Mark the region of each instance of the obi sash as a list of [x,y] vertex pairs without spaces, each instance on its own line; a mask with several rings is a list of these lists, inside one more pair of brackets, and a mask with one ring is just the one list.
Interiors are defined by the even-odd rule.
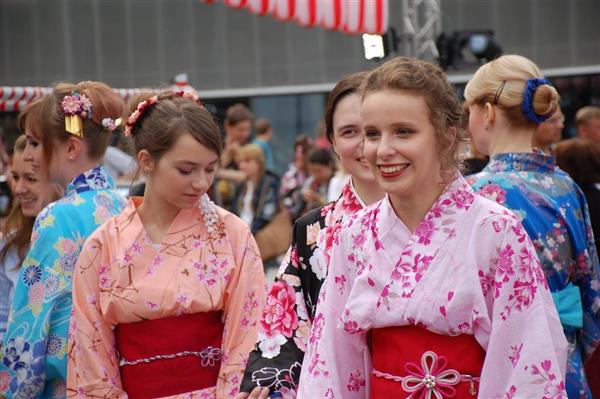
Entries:
[[434,333],[420,327],[410,326],[371,329],[369,338],[373,369],[371,380],[371,399],[393,398],[418,398],[437,399],[478,397],[479,379],[485,357],[485,352],[472,335],[448,336]]
[[117,325],[115,332],[116,344],[120,357],[120,373],[122,385],[129,398],[134,399],[156,398],[194,391],[214,386],[216,385],[221,363],[221,344],[224,326],[221,320],[222,312],[206,312]]
[[551,293],[558,312],[561,323],[566,331],[571,331],[582,328],[583,324],[583,315],[581,295],[580,289],[571,283],[568,283],[566,287],[561,290]]

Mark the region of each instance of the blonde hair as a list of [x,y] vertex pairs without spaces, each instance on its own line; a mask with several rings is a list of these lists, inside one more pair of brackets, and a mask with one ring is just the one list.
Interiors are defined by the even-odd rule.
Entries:
[[[531,127],[537,125],[525,117],[521,109],[528,80],[535,78],[542,78],[542,74],[539,68],[530,60],[520,55],[504,55],[480,67],[466,86],[464,95],[468,105],[478,105],[482,106],[489,103],[498,107],[503,110],[512,126],[519,127]],[[557,110],[559,97],[557,91],[550,84],[543,84],[536,88],[532,100],[533,111],[537,116],[549,117]]]
[[235,157],[236,162],[247,159],[255,160],[259,165],[260,174],[262,175],[265,170],[265,159],[264,154],[260,146],[256,144],[247,144],[237,149]]
[[[459,143],[465,139],[465,131],[464,126],[466,121],[463,108],[445,74],[439,66],[424,61],[402,57],[397,57],[379,66],[368,74],[361,88],[363,98],[373,92],[386,90],[397,91],[405,90],[423,96],[429,109],[429,119],[435,130],[439,157],[441,165],[443,170],[458,169],[459,165],[458,153]],[[456,136],[449,134],[448,128],[456,128]]]
[[589,123],[592,119],[600,118],[600,107],[596,106],[586,106],[581,108],[576,112],[575,119],[575,123],[578,128],[580,125]]

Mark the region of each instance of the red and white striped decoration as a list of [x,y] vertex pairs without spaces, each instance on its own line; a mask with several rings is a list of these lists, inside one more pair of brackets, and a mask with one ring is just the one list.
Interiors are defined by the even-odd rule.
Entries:
[[[275,18],[281,21],[293,21],[302,26],[308,28],[319,26],[327,30],[336,30],[348,34],[360,34],[364,33],[377,34],[384,34],[388,26],[388,0],[220,0],[227,6],[237,9],[244,8],[257,15],[271,14]],[[217,3],[217,0],[201,0],[209,4]]]
[[14,112],[22,110],[25,106],[36,98],[52,91],[50,88],[40,87],[0,87],[0,112]]
[[[52,88],[48,87],[6,87],[0,87],[0,112],[18,112],[22,110],[32,101],[44,95],[52,92]],[[158,90],[154,89],[125,88],[113,89],[126,101],[131,97],[138,94],[151,91],[154,92]],[[178,88],[178,90],[186,90],[184,89]]]

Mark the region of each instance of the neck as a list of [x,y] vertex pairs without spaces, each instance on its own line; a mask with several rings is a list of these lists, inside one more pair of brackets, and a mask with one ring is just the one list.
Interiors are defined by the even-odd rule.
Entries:
[[367,205],[374,203],[380,200],[384,197],[385,193],[383,191],[375,181],[366,181],[359,179],[353,177],[352,180],[354,188],[357,194],[362,201]]
[[249,179],[254,185],[256,187],[260,179],[261,175],[257,174],[258,175],[249,176]]
[[85,160],[73,166],[69,172],[65,177],[65,179],[55,183],[62,189],[63,193],[66,189],[66,188],[76,177],[85,172],[99,166],[99,161]]
[[531,129],[516,129],[511,128],[507,129],[489,132],[491,137],[489,154],[490,156],[502,153],[527,152],[533,152],[532,142],[533,130]]
[[390,195],[390,200],[393,208],[396,214],[404,223],[411,232],[414,232],[420,223],[427,214],[444,190],[445,186],[441,185],[437,185],[434,187],[429,188],[431,189],[424,188],[416,195],[401,197]]
[[169,227],[176,216],[180,209],[169,204],[165,201],[156,193],[151,184],[148,181],[145,191],[144,200],[137,210],[145,227],[151,226],[164,233]]

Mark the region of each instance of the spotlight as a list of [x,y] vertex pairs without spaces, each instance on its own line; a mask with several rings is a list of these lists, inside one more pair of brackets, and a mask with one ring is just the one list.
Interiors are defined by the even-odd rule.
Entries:
[[[494,37],[494,32],[490,30],[469,30],[465,31],[455,31],[448,35],[443,33],[437,37],[436,43],[439,54],[438,63],[445,69],[451,68],[454,69],[469,68],[493,60],[502,54],[502,49]],[[475,63],[465,60],[463,52],[466,47],[477,62]]]
[[397,44],[400,39],[397,37],[394,27],[388,27],[388,30],[382,35],[362,34],[364,54],[365,59],[378,61],[389,56],[391,54],[397,52]]

